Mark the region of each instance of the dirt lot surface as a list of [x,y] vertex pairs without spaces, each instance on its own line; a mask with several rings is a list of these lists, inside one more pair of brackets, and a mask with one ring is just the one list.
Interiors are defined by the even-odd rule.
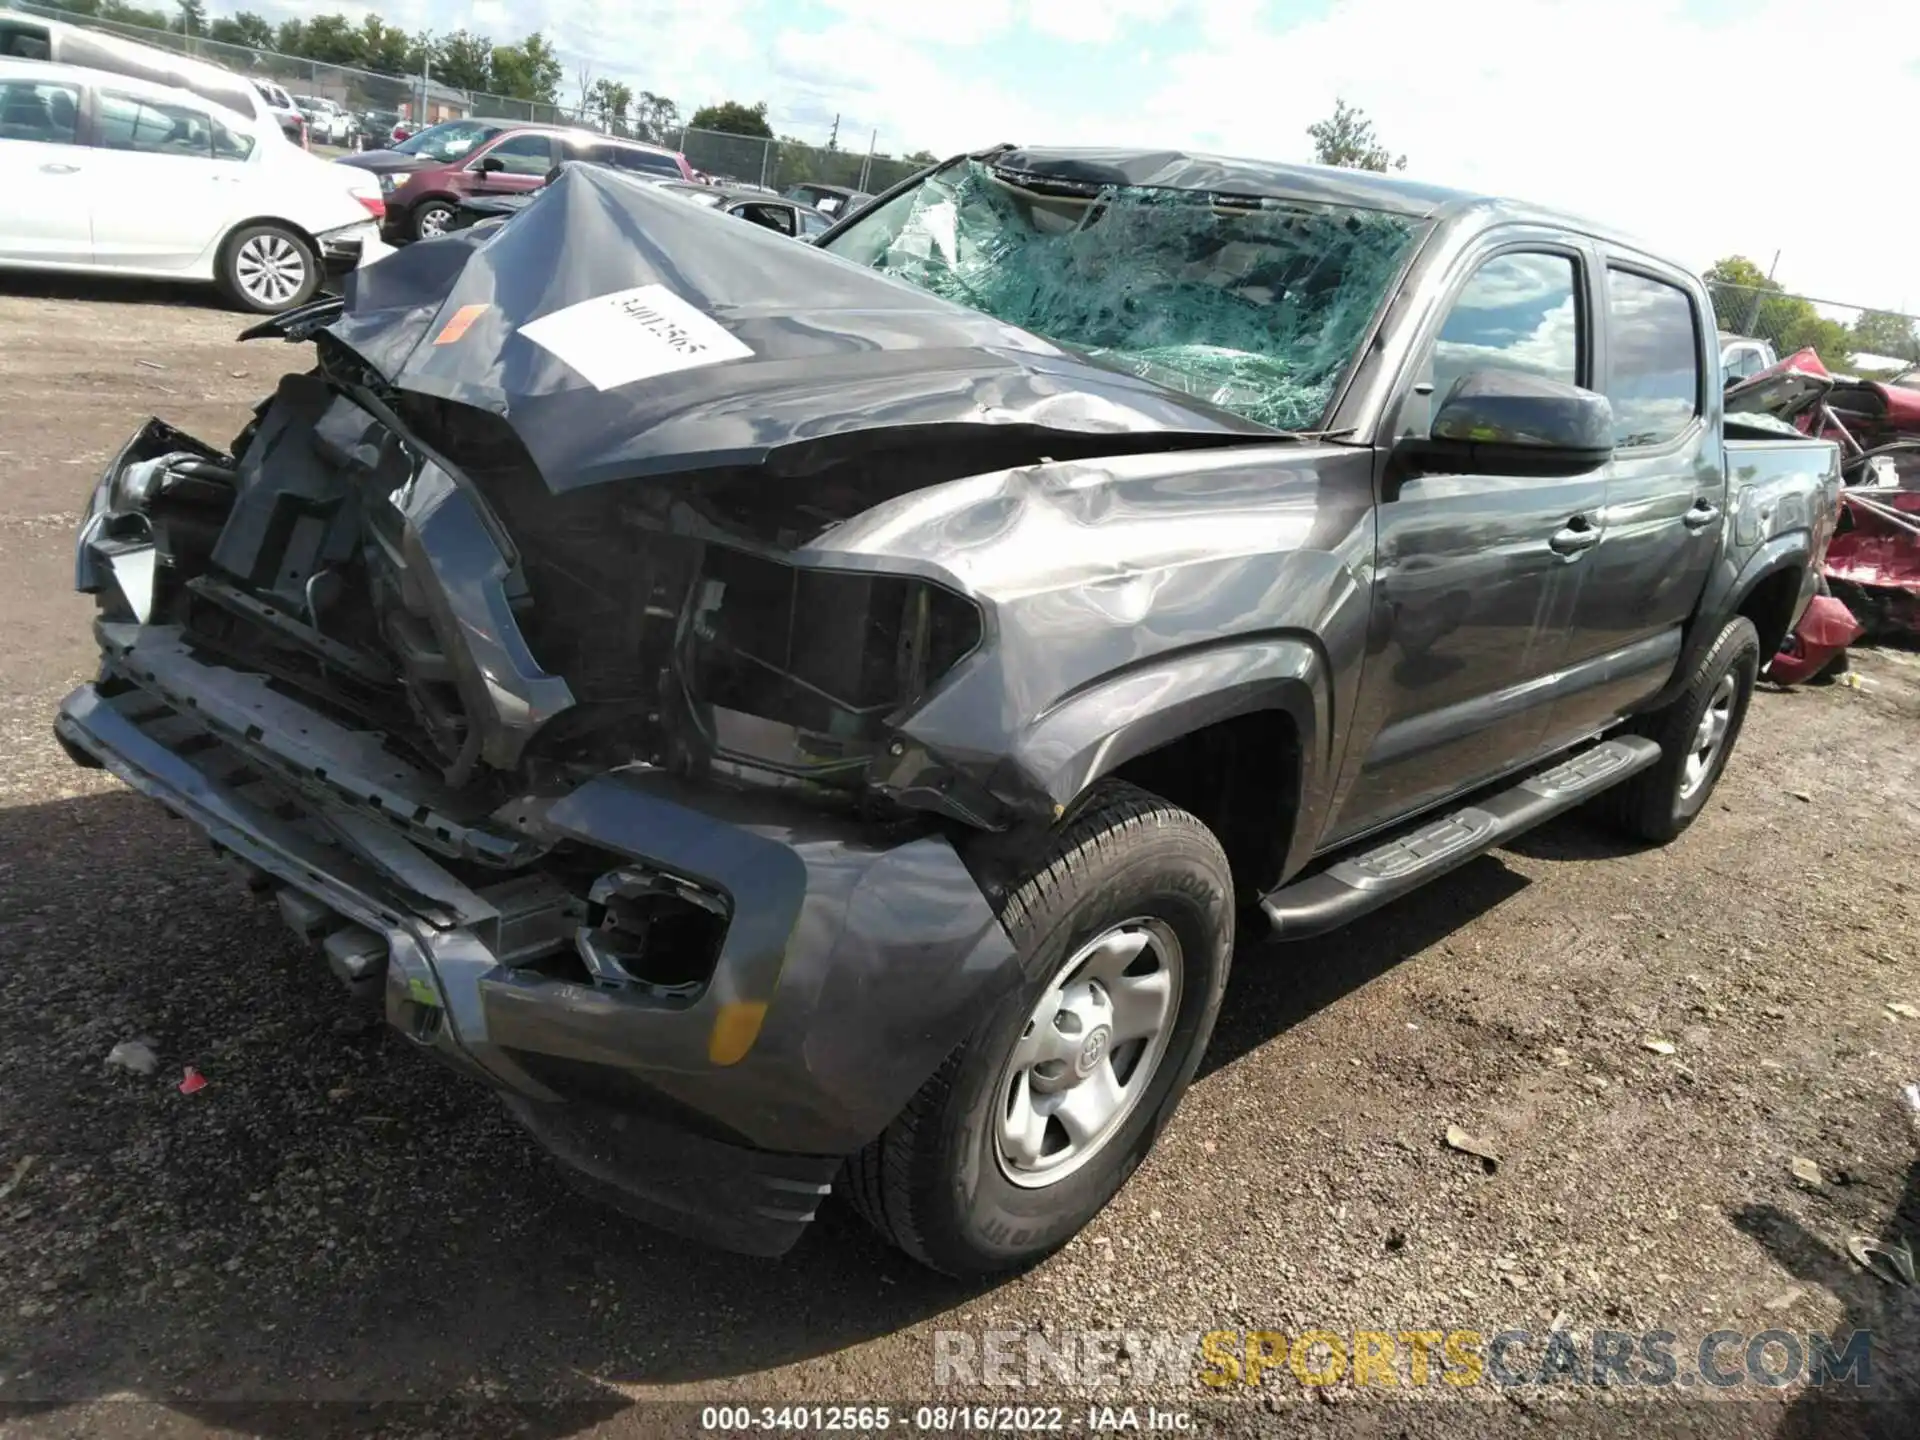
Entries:
[[[1868,1275],[1845,1255],[1849,1235],[1920,1241],[1920,1180],[1897,1089],[1920,1075],[1920,665],[1912,653],[1859,654],[1857,685],[1760,694],[1727,777],[1702,821],[1667,850],[1631,851],[1575,820],[1552,826],[1332,940],[1286,949],[1244,943],[1212,1052],[1158,1151],[1085,1235],[1031,1275],[968,1288],[917,1271],[835,1203],[785,1262],[740,1260],[663,1237],[580,1200],[495,1103],[363,1017],[316,960],[179,825],[111,779],[69,765],[48,733],[53,705],[93,668],[86,602],[69,592],[75,514],[109,453],[151,412],[223,445],[299,349],[231,341],[241,322],[185,293],[9,285],[0,291],[0,968],[0,1428],[35,1433],[652,1433],[699,1419],[650,1402],[1066,1401],[1065,1428],[1085,1431],[1087,1396],[1188,1410],[1195,1428],[1426,1435],[1517,1433],[1913,1434],[1920,1293]],[[935,1383],[936,1331],[984,1348],[1003,1329],[1075,1345],[1082,1330],[1189,1331],[1530,1331],[1509,1365],[1537,1372],[1556,1328],[1586,1357],[1598,1332],[1672,1331],[1682,1378],[1709,1331],[1739,1332],[1720,1358],[1738,1371],[1747,1335],[1870,1327],[1874,1404],[1819,1409],[1802,1389],[1534,1385],[1303,1385],[1287,1365],[1217,1394],[1194,1381],[1194,1348],[1150,1378],[1135,1338],[1118,1388],[998,1390],[962,1371]],[[145,1078],[104,1063],[116,1042],[150,1037],[161,1069]],[[1450,1124],[1484,1139],[1498,1167],[1446,1147]],[[196,1095],[176,1089],[189,1064],[209,1081]]]

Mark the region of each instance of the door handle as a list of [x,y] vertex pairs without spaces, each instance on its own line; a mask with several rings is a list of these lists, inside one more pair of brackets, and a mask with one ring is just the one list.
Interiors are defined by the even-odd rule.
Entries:
[[1719,507],[1708,501],[1703,499],[1697,501],[1683,517],[1683,524],[1689,529],[1695,531],[1702,530],[1715,521],[1721,513]]
[[43,163],[39,168],[42,173],[57,175],[67,175],[79,172],[80,167],[76,165],[54,162]]
[[1569,558],[1576,557],[1597,543],[1600,538],[1600,530],[1593,526],[1585,515],[1572,517],[1566,526],[1555,532],[1549,541],[1550,548],[1556,553]]

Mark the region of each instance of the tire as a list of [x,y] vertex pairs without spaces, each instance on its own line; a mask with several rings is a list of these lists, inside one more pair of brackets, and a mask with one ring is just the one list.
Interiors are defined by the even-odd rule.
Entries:
[[273,314],[307,302],[318,289],[322,278],[320,263],[310,243],[294,229],[273,222],[245,226],[228,237],[219,254],[217,270],[220,288],[232,305],[252,313]]
[[[1673,840],[1691,824],[1713,792],[1741,730],[1759,671],[1760,645],[1753,622],[1737,615],[1726,625],[1698,663],[1684,691],[1665,708],[1631,723],[1626,730],[1657,741],[1663,754],[1654,765],[1602,795],[1595,804],[1614,826],[1635,838],[1661,844]],[[1703,719],[1712,708],[1724,717],[1713,751],[1698,768],[1690,769],[1689,761],[1702,753]]]
[[[847,1163],[841,1191],[881,1235],[924,1264],[954,1276],[979,1276],[1026,1267],[1059,1248],[1103,1208],[1140,1162],[1177,1106],[1212,1033],[1230,964],[1234,934],[1233,886],[1227,860],[1214,836],[1195,817],[1132,785],[1103,781],[1057,832],[1048,850],[1002,905],[1001,917],[1019,953],[1025,982],[982,1020],[881,1135]],[[1166,1017],[1150,1036],[1113,1038],[1117,1033],[1156,1008]],[[1078,964],[1077,974],[1105,973],[1098,983],[1058,984]],[[1089,1143],[1077,1141],[1059,1114],[1075,1117]],[[1068,1057],[1021,1064],[1044,1048]],[[1105,1113],[1104,1127],[1086,1132],[1086,1116]],[[1051,1028],[1041,1030],[1035,1007],[1044,1008]],[[1046,1111],[1037,1127],[1014,1122]],[[1101,1035],[1102,1014],[1115,1022]],[[1103,945],[1080,963],[1096,939]]]
[[414,207],[409,217],[408,224],[412,238],[416,240],[430,239],[445,233],[456,211],[456,207],[448,201],[434,199],[423,201]]

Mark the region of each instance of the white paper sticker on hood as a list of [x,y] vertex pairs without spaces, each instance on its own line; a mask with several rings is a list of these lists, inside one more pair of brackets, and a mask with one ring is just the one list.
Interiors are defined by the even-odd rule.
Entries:
[[596,297],[541,317],[519,328],[522,335],[545,348],[603,392],[659,375],[750,356],[754,353],[707,315],[688,304],[665,286],[651,284]]

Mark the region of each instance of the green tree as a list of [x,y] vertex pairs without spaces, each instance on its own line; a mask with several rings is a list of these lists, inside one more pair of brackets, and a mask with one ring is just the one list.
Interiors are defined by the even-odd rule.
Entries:
[[688,123],[691,128],[768,139],[774,138],[767,119],[768,105],[763,101],[749,107],[737,101],[726,101],[718,104],[702,106],[694,112]]
[[1851,328],[1853,347],[1860,352],[1902,359],[1920,364],[1920,325],[1914,318],[1893,312],[1868,310],[1862,313]]
[[105,21],[163,31],[171,28],[169,16],[162,10],[146,9],[117,0],[99,0],[97,9],[92,12]]
[[376,15],[370,13],[364,16],[356,36],[356,42],[361,58],[359,63],[369,70],[388,75],[417,74],[419,50],[415,41],[397,26],[388,25]]
[[937,163],[937,157],[930,151],[921,148],[902,157],[905,161],[918,166],[925,166]]
[[305,25],[301,57],[322,63],[346,66],[359,66],[364,59],[359,33],[344,16],[338,13],[314,15]]
[[294,56],[304,56],[306,44],[306,23],[298,19],[290,19],[281,22],[276,29],[272,48],[281,53]]
[[177,15],[175,27],[184,35],[195,36],[206,36],[208,29],[205,8],[201,0],[175,0]]
[[538,32],[533,32],[517,45],[493,47],[491,58],[492,90],[507,96],[551,105],[556,102],[564,71],[560,61],[549,42]]
[[1810,347],[1829,368],[1846,368],[1855,345],[1852,334],[1846,326],[1821,316],[1809,300],[1787,294],[1751,260],[1738,255],[1723,258],[1704,274],[1720,328],[1765,339],[1782,355]]
[[233,15],[215,18],[210,21],[206,33],[210,39],[255,50],[269,50],[274,47],[275,35],[273,27],[265,20],[254,12],[242,11]]
[[654,92],[642,90],[635,101],[635,120],[637,130],[641,137],[656,143],[661,143],[676,136],[683,126],[677,105],[674,101]]
[[1349,107],[1342,99],[1337,99],[1333,116],[1307,126],[1307,132],[1313,141],[1316,162],[1320,164],[1380,172],[1405,169],[1407,161],[1404,155],[1394,157],[1386,147],[1378,142],[1371,122],[1358,107]]
[[462,28],[434,42],[433,76],[441,82],[462,89],[488,91],[493,90],[491,67],[494,47],[488,37],[474,35]]
[[635,101],[631,89],[623,83],[603,78],[594,83],[588,93],[589,108],[601,127],[615,134],[624,135],[629,133],[629,110]]

